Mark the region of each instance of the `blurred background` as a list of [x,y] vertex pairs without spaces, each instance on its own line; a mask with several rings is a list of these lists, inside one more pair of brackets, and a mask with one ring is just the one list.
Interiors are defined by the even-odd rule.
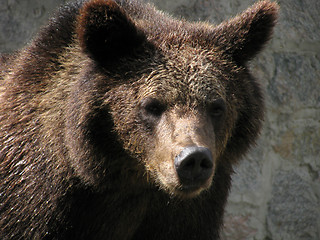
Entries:
[[[223,240],[320,240],[320,234],[320,0],[277,0],[281,7],[279,23],[276,27],[274,37],[263,52],[250,63],[252,72],[260,81],[265,91],[267,110],[264,128],[257,145],[243,161],[236,167],[231,191],[226,210],[223,234]],[[0,52],[10,53],[24,46],[58,6],[68,0],[0,0]],[[237,14],[255,2],[254,0],[149,0],[163,10],[180,17],[195,21],[201,20],[216,24]]]

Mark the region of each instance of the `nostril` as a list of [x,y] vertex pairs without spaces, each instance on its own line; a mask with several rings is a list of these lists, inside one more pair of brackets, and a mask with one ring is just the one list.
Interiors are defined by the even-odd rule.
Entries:
[[188,169],[187,168],[191,169],[195,167],[196,163],[196,160],[194,158],[190,158],[190,159],[185,160],[187,161],[182,161],[181,165],[180,167],[184,168]]
[[183,149],[179,155],[175,159],[175,167],[178,174],[180,180],[182,184],[188,183],[197,184],[206,180],[210,177],[213,171],[213,161],[211,152],[208,148],[202,147],[188,147]]
[[200,166],[203,168],[212,168],[213,166],[213,162],[207,159],[208,158],[203,158],[200,163]]

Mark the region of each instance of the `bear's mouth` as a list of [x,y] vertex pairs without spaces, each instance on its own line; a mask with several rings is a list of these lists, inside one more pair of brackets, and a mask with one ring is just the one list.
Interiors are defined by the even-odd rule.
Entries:
[[198,185],[190,185],[188,186],[183,186],[179,188],[179,191],[183,194],[189,195],[190,194],[195,194],[202,190],[202,187]]
[[195,186],[190,186],[186,187],[180,188],[179,189],[175,191],[175,196],[177,196],[182,199],[191,199],[196,197],[200,195],[203,190],[205,190],[204,188]]
[[197,182],[195,182],[187,184],[182,184],[177,188],[176,189],[176,194],[183,198],[193,198],[201,194],[201,192],[205,191],[206,190],[211,186],[212,178],[210,178],[206,181],[201,183]]

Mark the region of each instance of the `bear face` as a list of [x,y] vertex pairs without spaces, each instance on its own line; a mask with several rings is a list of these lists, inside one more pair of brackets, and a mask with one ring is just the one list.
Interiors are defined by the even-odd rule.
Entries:
[[[137,81],[133,83],[122,85],[106,94],[112,96],[120,92],[125,95],[117,95],[117,101],[112,101],[107,97],[105,102],[113,110],[113,119],[117,119],[116,130],[128,138],[122,139],[126,147],[130,152],[139,153],[139,158],[153,181],[161,188],[176,196],[195,196],[203,190],[209,188],[214,174],[214,169],[225,148],[230,136],[237,117],[234,103],[235,99],[228,99],[226,89],[227,79],[219,73],[225,70],[217,64],[213,66],[214,60],[212,54],[200,49],[196,55],[192,49],[180,49],[175,54],[173,62],[158,63],[157,70],[147,74]],[[208,148],[208,161],[194,163],[186,174],[190,174],[195,170],[197,164],[208,166],[193,173],[194,175],[182,179],[178,172],[178,164],[175,160],[183,150],[192,147]],[[123,117],[118,115],[127,109],[128,104],[124,99],[135,99],[130,109]],[[189,54],[190,60],[186,61],[185,56]],[[225,80],[225,85],[220,83],[221,79]],[[130,119],[129,125],[125,124]],[[183,54],[182,58],[177,54]],[[124,103],[123,107],[118,103]],[[128,125],[131,128],[123,128]]]

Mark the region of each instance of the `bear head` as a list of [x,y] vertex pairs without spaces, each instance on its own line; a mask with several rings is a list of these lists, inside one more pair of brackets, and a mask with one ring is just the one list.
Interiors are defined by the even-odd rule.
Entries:
[[67,144],[75,171],[90,184],[111,188],[116,183],[128,188],[135,187],[161,189],[170,195],[185,198],[194,197],[209,189],[219,166],[234,163],[243,156],[254,142],[261,128],[264,110],[263,97],[258,83],[250,73],[247,64],[262,48],[269,39],[276,19],[278,4],[268,1],[261,1],[237,16],[218,25],[206,23],[177,20],[155,9],[150,5],[144,5],[135,1],[91,0],[82,5],[76,23],[76,32],[73,45],[64,57],[66,71],[76,72],[77,78],[69,96],[66,121],[68,135]]

